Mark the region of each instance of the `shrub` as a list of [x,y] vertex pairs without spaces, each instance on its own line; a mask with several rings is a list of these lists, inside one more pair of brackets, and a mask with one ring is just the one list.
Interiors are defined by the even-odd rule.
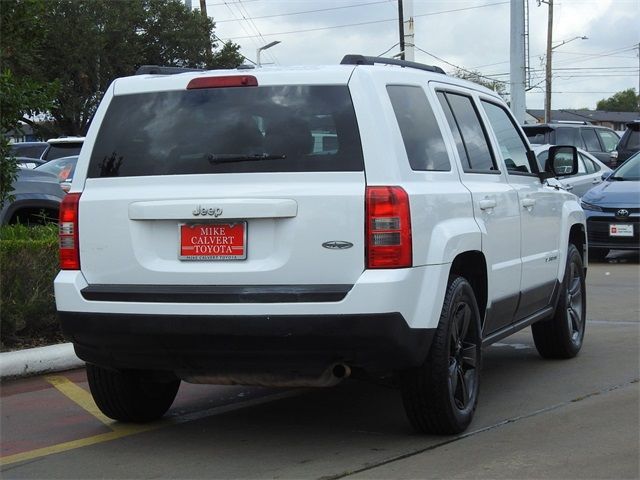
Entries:
[[57,225],[27,227],[23,225],[0,226],[0,317],[1,349],[14,348],[18,346],[46,343],[55,343],[62,338],[56,317],[53,281],[59,270],[58,263]]

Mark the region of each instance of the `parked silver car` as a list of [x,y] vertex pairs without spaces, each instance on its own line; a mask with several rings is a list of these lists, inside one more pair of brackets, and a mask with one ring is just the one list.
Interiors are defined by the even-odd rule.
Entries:
[[[578,149],[578,171],[575,175],[562,177],[561,183],[564,188],[579,197],[583,195],[590,189],[603,181],[603,174],[613,171],[602,162],[592,155],[582,149]],[[533,150],[537,158],[540,170],[544,170],[548,156],[548,152],[550,145],[543,145],[537,146],[533,145]],[[571,159],[569,157],[566,162],[570,163]]]

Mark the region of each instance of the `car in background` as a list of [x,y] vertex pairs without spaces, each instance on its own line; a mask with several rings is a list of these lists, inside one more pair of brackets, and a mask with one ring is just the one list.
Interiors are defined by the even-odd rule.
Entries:
[[10,154],[15,157],[26,157],[38,159],[42,157],[43,154],[50,146],[48,142],[38,142],[22,142],[14,143],[10,144]]
[[55,175],[64,191],[68,192],[70,188],[78,158],[78,155],[64,157],[49,161],[36,168],[39,172],[46,172]]
[[55,159],[79,154],[84,142],[84,137],[60,137],[50,139],[45,142],[23,142],[11,144],[11,154],[16,157],[27,157],[40,159],[46,162]]
[[610,128],[592,125],[586,122],[560,122],[554,123],[524,125],[522,127],[531,145],[573,145],[591,154],[611,168],[617,167],[617,158],[616,147],[620,139],[617,133]]
[[79,154],[84,142],[84,137],[59,137],[61,138],[50,139],[46,142],[49,144],[49,148],[44,152],[41,158],[46,161],[54,160],[55,159]]
[[25,157],[14,157],[18,167],[22,169],[34,169],[39,166],[44,164],[46,162],[37,158]]
[[[574,175],[562,177],[560,182],[564,188],[579,197],[583,195],[595,185],[602,183],[603,179],[603,175],[608,174],[613,171],[598,159],[584,150],[578,149],[578,172]],[[534,146],[533,150],[536,156],[541,171],[549,171],[547,165],[548,153],[551,145]],[[566,159],[568,168],[572,160],[568,154]]]
[[13,200],[6,202],[0,211],[0,224],[19,224],[28,225],[53,223],[57,222],[61,202],[65,195],[56,177],[50,173],[27,169],[20,169],[17,176],[12,185]]
[[591,259],[604,259],[611,249],[630,250],[640,250],[640,151],[627,160],[607,177],[604,182],[588,191],[581,199],[581,205],[585,212],[587,219],[587,225],[589,252]]
[[618,163],[621,164],[634,154],[640,150],[640,119],[627,123],[627,128],[619,142],[616,149],[618,157],[617,158]]

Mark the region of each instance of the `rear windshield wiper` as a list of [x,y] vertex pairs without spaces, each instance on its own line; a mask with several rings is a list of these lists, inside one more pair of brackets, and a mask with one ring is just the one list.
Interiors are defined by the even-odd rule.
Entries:
[[219,163],[234,162],[252,161],[273,160],[285,159],[287,155],[281,154],[271,154],[267,153],[251,154],[235,154],[210,154],[208,157],[208,161],[213,164]]

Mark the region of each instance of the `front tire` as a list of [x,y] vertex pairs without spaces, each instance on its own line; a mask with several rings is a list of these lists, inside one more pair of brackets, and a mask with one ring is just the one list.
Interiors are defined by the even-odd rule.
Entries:
[[582,258],[576,247],[570,243],[568,250],[566,267],[559,300],[552,318],[548,320],[538,322],[532,325],[532,330],[534,342],[539,353],[543,358],[558,359],[566,359],[575,357],[581,349],[585,332],[586,316],[586,299],[585,276]]
[[87,378],[92,395],[99,409],[107,416],[113,419],[125,422],[144,423],[158,419],[164,415],[171,405],[176,396],[181,380],[174,379],[162,381],[151,378],[150,374],[137,371],[126,371],[110,370],[91,364],[87,364]]
[[471,422],[478,400],[481,357],[481,335],[480,316],[473,289],[464,277],[450,277],[438,326],[427,359],[422,366],[406,370],[399,377],[404,406],[411,425],[419,432],[441,434],[455,434],[464,431]]

